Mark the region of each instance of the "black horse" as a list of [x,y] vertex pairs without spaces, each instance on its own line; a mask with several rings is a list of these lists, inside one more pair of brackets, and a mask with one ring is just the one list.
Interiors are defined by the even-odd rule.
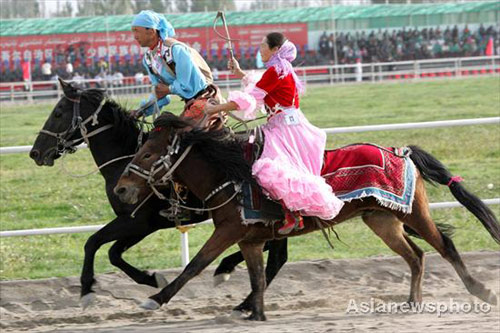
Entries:
[[[49,116],[36,140],[29,156],[40,166],[45,165],[50,166],[65,152],[74,151],[75,147],[83,141],[87,142],[96,164],[100,166],[107,162],[120,157],[136,153],[140,130],[137,122],[129,116],[128,112],[115,102],[107,99],[103,90],[96,89],[80,90],[70,84],[60,80],[64,93]],[[134,218],[129,217],[137,206],[122,203],[112,191],[131,158],[124,158],[103,167],[100,171],[105,180],[106,193],[116,217],[88,239],[84,248],[85,254],[81,277],[81,299],[83,308],[90,305],[95,295],[92,289],[94,281],[94,260],[97,250],[106,243],[116,241],[109,251],[110,262],[123,271],[137,283],[162,288],[168,284],[164,277],[157,273],[149,274],[132,266],[122,258],[122,253],[135,245],[144,238],[157,230],[176,227],[176,222],[159,215],[159,211],[166,208],[166,202],[153,197],[138,210]],[[266,271],[269,284],[287,259],[287,239],[269,242],[265,248],[270,249],[269,264]],[[214,274],[218,283],[227,279],[238,263],[243,261],[242,253],[238,252],[223,259]],[[191,219],[182,223],[196,223],[207,219],[207,214],[191,214]],[[191,205],[202,204],[193,196],[188,196]],[[247,303],[242,303],[240,308],[247,311]]]

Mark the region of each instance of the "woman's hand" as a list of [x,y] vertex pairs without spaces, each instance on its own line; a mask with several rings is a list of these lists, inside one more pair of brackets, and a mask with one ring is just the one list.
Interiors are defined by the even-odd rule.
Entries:
[[245,76],[245,73],[242,71],[238,62],[233,56],[232,58],[228,60],[228,68],[231,72],[231,73],[236,75],[237,77],[241,78]]
[[228,69],[234,74],[241,70],[241,69],[237,60],[233,57],[232,58],[228,60]]
[[158,100],[159,99],[160,99],[171,93],[170,92],[169,88],[167,85],[160,83],[156,86],[155,87],[155,94]]
[[210,103],[206,103],[204,110],[204,112],[208,115],[210,115],[218,113],[222,110],[220,110],[220,105],[215,105]]
[[238,105],[233,101],[229,101],[229,102],[222,104],[216,104],[206,103],[204,110],[205,113],[209,115],[222,112],[227,113],[231,111],[236,110],[238,109]]

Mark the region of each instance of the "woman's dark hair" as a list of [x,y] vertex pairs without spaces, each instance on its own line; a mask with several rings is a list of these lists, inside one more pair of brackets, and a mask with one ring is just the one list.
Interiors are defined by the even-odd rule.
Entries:
[[271,32],[273,33],[269,33],[266,37],[267,43],[268,44],[270,49],[272,49],[275,47],[281,47],[286,40],[285,36],[281,33],[277,32]]

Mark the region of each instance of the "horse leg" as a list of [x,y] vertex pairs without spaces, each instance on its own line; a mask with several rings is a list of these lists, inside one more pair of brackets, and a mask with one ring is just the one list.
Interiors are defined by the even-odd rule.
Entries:
[[[231,273],[233,273],[237,265],[244,261],[241,251],[238,251],[224,258],[216,269],[214,273],[214,288],[224,282],[229,280]],[[271,252],[275,246],[273,242],[285,242],[285,258],[283,263],[279,264],[279,268],[276,268],[279,270],[283,264],[287,261],[286,254],[286,238],[281,240],[266,241],[263,251],[265,252],[269,250],[271,256]],[[268,273],[269,265],[266,268],[266,278],[273,273]],[[276,275],[277,271],[273,274]],[[269,257],[268,259],[268,265],[269,263]],[[268,278],[268,284],[270,281]],[[275,266],[274,264],[271,266]]]
[[264,312],[264,292],[266,288],[266,281],[264,272],[263,253],[264,242],[251,242],[243,241],[238,244],[247,264],[251,285],[252,291],[250,295],[250,304],[252,312],[250,316],[247,318],[248,320],[265,321],[266,319]]
[[[497,298],[494,292],[486,288],[484,284],[480,282],[471,276],[463,262],[451,239],[440,232],[431,217],[428,206],[425,190],[417,187],[412,214],[401,214],[400,219],[407,225],[418,233],[426,241],[438,251],[442,257],[451,263],[467,289],[471,294],[490,304],[497,305]],[[422,182],[419,184],[423,187]]]
[[82,305],[84,308],[91,304],[93,297],[93,293],[92,286],[95,282],[94,275],[94,264],[95,254],[101,246],[109,242],[125,237],[141,234],[145,236],[155,231],[156,230],[151,228],[145,223],[138,223],[137,221],[133,221],[127,216],[119,216],[107,224],[101,229],[88,238],[84,247],[84,261],[80,278],[81,286],[81,297]]
[[[214,288],[224,282],[229,280],[231,273],[233,273],[235,269],[238,264],[244,261],[243,255],[240,250],[222,259],[221,263],[219,264],[214,273]],[[270,243],[273,241],[269,241],[265,243],[264,252],[271,249]]]
[[242,239],[246,231],[246,227],[242,226],[238,219],[233,219],[218,227],[217,226],[214,232],[201,249],[183,271],[180,275],[158,293],[150,297],[147,301],[140,305],[143,309],[152,310],[158,309],[162,304],[166,303],[191,279],[197,275],[211,263],[228,248]]
[[[267,246],[269,249],[269,253],[267,261],[266,272],[266,289],[270,284],[279,271],[282,267],[287,261],[287,242],[288,238],[283,238],[283,239],[268,241],[264,248],[264,252]],[[251,301],[254,296],[253,290],[241,304],[240,304],[233,309],[235,315],[239,315],[239,313],[251,311]]]
[[164,288],[168,283],[164,277],[157,272],[150,275],[146,272],[138,269],[126,262],[122,257],[123,252],[129,249],[146,237],[148,235],[140,235],[142,236],[133,237],[117,240],[109,250],[108,254],[110,262],[112,264],[120,269],[138,284],[143,284],[158,288]]
[[380,212],[376,212],[371,214],[363,215],[362,219],[376,235],[380,237],[389,248],[402,257],[406,261],[410,268],[411,272],[411,278],[410,293],[408,303],[412,304],[422,302],[422,281],[424,269],[424,252],[405,235],[402,222],[397,219],[392,213]]

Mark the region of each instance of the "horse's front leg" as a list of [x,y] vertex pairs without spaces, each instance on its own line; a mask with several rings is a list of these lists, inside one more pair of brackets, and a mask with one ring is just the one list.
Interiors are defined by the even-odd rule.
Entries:
[[156,230],[146,224],[129,218],[128,216],[119,216],[107,224],[101,229],[89,237],[84,247],[84,261],[80,278],[81,284],[81,303],[84,308],[88,306],[92,303],[95,296],[93,292],[92,287],[95,281],[94,276],[94,261],[96,253],[102,245],[115,240],[135,236],[140,236],[144,237]]
[[197,275],[211,263],[228,248],[242,239],[246,231],[246,227],[241,224],[239,220],[232,219],[219,226],[216,222],[216,228],[214,232],[202,248],[193,259],[186,267],[180,275],[158,293],[152,296],[145,302],[140,307],[150,310],[158,309],[162,304],[166,303],[191,279]]

